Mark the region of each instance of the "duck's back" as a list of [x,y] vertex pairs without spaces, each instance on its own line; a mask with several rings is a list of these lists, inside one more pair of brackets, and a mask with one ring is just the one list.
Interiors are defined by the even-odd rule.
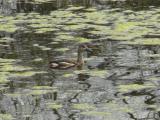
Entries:
[[58,59],[56,60],[55,60],[51,62],[50,63],[50,68],[55,69],[65,69],[76,66],[77,62],[75,60],[71,59],[70,60],[68,59]]

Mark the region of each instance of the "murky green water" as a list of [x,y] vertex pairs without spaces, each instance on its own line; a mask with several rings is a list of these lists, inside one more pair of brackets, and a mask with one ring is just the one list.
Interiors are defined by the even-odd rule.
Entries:
[[[160,69],[160,18],[160,1],[147,0],[121,1],[93,0],[36,0],[32,1],[4,0],[0,0],[0,80],[0,120],[90,120],[160,120],[159,94],[160,76],[159,77]],[[76,58],[78,45],[84,43],[93,44],[92,52],[84,52],[85,63],[81,71],[76,68],[65,70],[55,70],[49,68],[49,62],[57,58]]]

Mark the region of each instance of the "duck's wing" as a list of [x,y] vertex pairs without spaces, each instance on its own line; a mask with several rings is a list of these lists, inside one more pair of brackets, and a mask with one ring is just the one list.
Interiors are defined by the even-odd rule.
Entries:
[[77,64],[66,62],[59,62],[59,67],[64,68],[62,69],[73,67]]
[[54,63],[50,63],[50,68],[56,68],[60,66],[58,64],[53,62]]

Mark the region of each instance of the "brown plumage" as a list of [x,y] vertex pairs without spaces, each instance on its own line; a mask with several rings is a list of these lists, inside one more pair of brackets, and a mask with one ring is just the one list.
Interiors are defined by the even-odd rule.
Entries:
[[77,66],[78,67],[82,66],[84,64],[83,57],[83,52],[86,50],[90,50],[86,45],[82,44],[83,45],[79,45],[78,49],[78,53],[77,60],[73,59],[63,59],[55,60],[49,63],[50,64],[50,68],[55,69],[66,69]]

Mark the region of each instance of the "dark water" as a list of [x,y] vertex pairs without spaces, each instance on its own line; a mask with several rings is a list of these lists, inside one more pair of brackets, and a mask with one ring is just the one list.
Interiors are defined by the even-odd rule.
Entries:
[[[90,120],[160,120],[159,98],[160,70],[160,53],[159,43],[160,37],[160,13],[160,0],[139,0],[117,1],[95,0],[38,0],[32,1],[0,0],[0,80],[0,120]],[[91,45],[92,52],[84,52],[84,58],[86,62],[83,66],[82,71],[75,68],[64,70],[55,70],[49,68],[49,62],[57,58],[76,58],[77,54],[77,49],[80,44],[87,44]]]

